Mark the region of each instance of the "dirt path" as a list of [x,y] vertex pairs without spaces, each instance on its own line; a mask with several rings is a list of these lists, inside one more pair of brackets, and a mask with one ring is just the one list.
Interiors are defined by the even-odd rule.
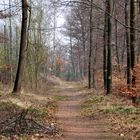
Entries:
[[63,131],[63,137],[58,139],[61,140],[120,140],[120,138],[119,138],[113,134],[110,133],[106,126],[106,124],[104,121],[100,120],[88,119],[84,117],[81,116],[80,111],[80,105],[81,103],[84,99],[84,92],[83,90],[79,91],[77,87],[74,85],[69,85],[65,84],[62,88],[60,92],[59,91],[59,96],[68,96],[67,99],[68,100],[59,101],[58,106],[58,110],[56,114],[56,117]]

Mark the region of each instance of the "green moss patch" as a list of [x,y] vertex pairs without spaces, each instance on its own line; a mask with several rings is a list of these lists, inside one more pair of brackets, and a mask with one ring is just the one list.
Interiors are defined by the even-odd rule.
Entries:
[[94,113],[100,112],[102,108],[101,107],[105,99],[102,97],[97,96],[93,97],[89,96],[91,97],[88,98],[82,103],[81,108],[81,114],[85,116],[92,116],[96,114]]
[[54,95],[54,100],[59,101],[64,101],[69,99],[69,97],[67,96],[62,96],[56,95],[55,97]]
[[139,112],[139,109],[136,108],[131,106],[108,106],[110,107],[105,107],[104,110],[105,113],[116,113],[119,114],[117,113],[121,114],[119,113],[130,114]]

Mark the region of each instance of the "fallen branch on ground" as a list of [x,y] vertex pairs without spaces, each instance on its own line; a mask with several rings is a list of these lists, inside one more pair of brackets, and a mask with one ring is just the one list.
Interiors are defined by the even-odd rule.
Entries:
[[0,122],[0,134],[3,135],[15,135],[26,134],[41,133],[49,135],[53,135],[57,132],[56,131],[55,127],[50,124],[45,125],[38,122],[34,120],[32,116],[30,114],[28,110],[29,109],[23,109],[22,111],[17,114],[16,114],[12,116],[10,116],[4,120]]

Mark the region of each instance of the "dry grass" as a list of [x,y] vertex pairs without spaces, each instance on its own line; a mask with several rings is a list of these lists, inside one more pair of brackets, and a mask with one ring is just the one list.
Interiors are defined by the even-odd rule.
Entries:
[[128,136],[128,138],[138,140],[140,139],[140,108],[137,108],[129,104],[131,103],[126,99],[118,96],[112,95],[108,96],[98,95],[91,95],[87,97],[87,98],[83,103],[81,106],[81,111],[82,115],[87,116],[94,117],[92,118],[96,117],[100,119],[108,118],[108,121],[110,125],[110,127],[115,133],[119,133],[121,135]]
[[[28,109],[29,116],[33,116],[31,117],[38,122],[40,122],[44,124],[51,124],[51,123],[55,124],[55,120],[53,117],[54,112],[57,106],[56,107],[56,102],[51,98],[45,97],[47,96],[33,94],[31,93],[24,93],[20,95],[13,95],[9,94],[3,95],[0,97],[0,115],[1,113],[0,118],[1,122],[2,120],[14,115],[18,114],[22,109]],[[13,139],[16,140],[22,140],[41,139],[41,137],[47,139],[47,137],[42,134],[34,134],[32,135],[24,135],[16,136],[18,135],[12,136],[4,136],[0,135],[0,139],[3,140]]]

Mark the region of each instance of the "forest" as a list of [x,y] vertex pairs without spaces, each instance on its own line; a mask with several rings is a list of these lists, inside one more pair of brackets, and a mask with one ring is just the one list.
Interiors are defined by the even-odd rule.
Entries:
[[4,0],[0,2],[0,140],[94,140],[140,140],[140,61],[140,0]]

